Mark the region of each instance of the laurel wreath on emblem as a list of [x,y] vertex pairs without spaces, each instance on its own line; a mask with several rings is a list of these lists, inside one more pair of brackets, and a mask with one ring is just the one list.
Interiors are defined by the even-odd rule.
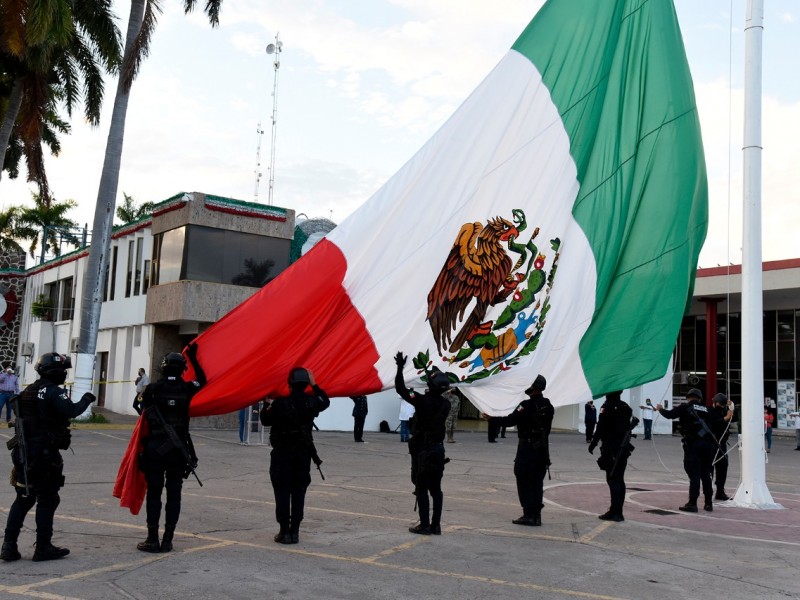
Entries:
[[[539,227],[534,229],[526,244],[517,241],[527,228],[525,212],[514,208],[511,221],[498,216],[484,224],[477,222],[462,225],[445,263],[428,295],[428,320],[436,345],[436,351],[446,366],[442,369],[453,383],[471,383],[511,368],[537,347],[550,305],[549,299],[560,253],[561,241],[557,236],[548,242],[555,253],[547,272],[547,256],[539,250],[534,241],[539,234]],[[429,350],[417,352],[412,361],[424,381],[433,364]],[[486,320],[487,312],[498,306],[504,307],[497,320]],[[457,366],[461,374],[446,370]],[[472,311],[464,318],[470,306]]]

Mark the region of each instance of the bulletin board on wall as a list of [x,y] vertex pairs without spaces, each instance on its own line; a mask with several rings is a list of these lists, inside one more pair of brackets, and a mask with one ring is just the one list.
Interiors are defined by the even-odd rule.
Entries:
[[789,416],[789,414],[795,412],[795,401],[796,397],[795,390],[795,382],[790,380],[779,380],[777,383],[777,428],[787,428],[794,427],[794,418]]

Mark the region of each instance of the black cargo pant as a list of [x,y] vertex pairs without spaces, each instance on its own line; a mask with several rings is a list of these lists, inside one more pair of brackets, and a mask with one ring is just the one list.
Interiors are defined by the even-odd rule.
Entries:
[[270,477],[275,497],[275,505],[276,519],[282,528],[297,531],[304,517],[304,502],[307,489],[311,481],[310,471],[311,455],[309,448],[304,445],[294,445],[281,448],[273,448],[271,452]]
[[[36,505],[36,540],[38,545],[45,546],[52,541],[54,515],[60,502],[59,489],[64,485],[63,466],[59,451],[43,452],[36,448],[29,457],[34,464],[28,471],[28,482],[30,486],[30,492],[26,498],[24,487],[15,486],[16,497],[9,510],[5,532],[5,541],[16,543],[27,513]],[[16,450],[11,457],[19,484],[24,484],[22,473],[24,468]]]
[[[441,484],[445,463],[445,455],[443,443],[432,443],[424,445],[412,454],[412,482],[415,486],[420,521],[420,525],[424,527],[440,525],[443,508],[443,495]],[[429,514],[431,500],[433,505],[431,514]]]
[[514,470],[519,500],[522,507],[524,516],[532,516],[541,514],[543,502],[543,482],[549,463],[549,455],[546,444],[520,439],[514,464]]
[[179,450],[174,448],[163,454],[159,454],[159,449],[163,447],[165,440],[158,438],[153,438],[144,441],[144,451],[139,460],[139,468],[143,471],[147,485],[146,502],[146,519],[148,528],[159,527],[162,505],[162,493],[166,487],[165,526],[175,528],[179,519],[181,508],[182,485],[186,468],[186,461],[183,455]]
[[701,439],[684,441],[684,468],[689,478],[689,502],[696,502],[699,496],[701,485],[706,502],[712,502],[713,490],[711,478],[712,466],[716,445],[710,440]]

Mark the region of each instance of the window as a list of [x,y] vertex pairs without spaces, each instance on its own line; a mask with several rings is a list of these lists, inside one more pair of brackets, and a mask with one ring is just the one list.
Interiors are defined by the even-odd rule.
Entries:
[[135,271],[134,290],[134,295],[139,295],[141,290],[142,268],[142,260],[143,238],[137,238],[136,243]]
[[109,296],[109,300],[114,300],[115,296],[115,289],[117,266],[118,250],[118,246],[115,246],[112,248],[111,261],[110,289]]
[[[185,233],[186,227],[184,226],[160,234],[159,246],[158,275],[157,284],[164,284],[179,281],[182,277],[182,271]],[[215,248],[216,252],[220,254],[220,248]]]
[[73,290],[73,278],[69,277],[60,281],[60,299],[61,303],[59,307],[59,320],[69,320],[73,318],[73,309],[74,305]]
[[291,241],[286,240],[201,226],[190,226],[187,230],[185,279],[255,287],[261,287],[282,272],[288,265]]
[[151,273],[151,260],[145,260],[143,268],[142,289],[142,294],[145,295],[149,286],[150,279]]
[[287,240],[195,225],[189,225],[172,230],[154,236],[152,259],[152,264],[144,267],[150,271],[150,285],[158,285],[183,280],[201,281],[255,287],[261,287],[288,267],[291,241]]
[[134,264],[134,240],[129,241],[127,267],[126,282],[125,297],[131,297],[133,276]]

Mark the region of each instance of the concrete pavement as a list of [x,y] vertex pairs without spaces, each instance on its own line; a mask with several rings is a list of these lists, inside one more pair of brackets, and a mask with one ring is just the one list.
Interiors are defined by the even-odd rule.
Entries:
[[[283,546],[271,542],[276,529],[268,468],[268,447],[239,445],[237,431],[194,430],[204,488],[191,479],[185,483],[183,508],[173,553],[152,556],[135,550],[146,534],[144,512],[134,517],[111,497],[111,487],[131,430],[109,428],[80,428],[73,433],[73,451],[65,454],[67,482],[56,518],[54,542],[73,551],[64,561],[31,563],[35,523],[31,513],[19,541],[24,560],[0,564],[0,598],[160,599],[279,598],[546,598],[637,599],[800,598],[800,452],[794,452],[794,439],[775,438],[767,469],[769,488],[784,510],[759,511],[716,505],[713,513],[683,514],[675,509],[686,500],[688,486],[682,467],[679,437],[655,436],[653,442],[638,440],[627,471],[628,491],[624,523],[602,522],[596,516],[608,507],[608,490],[581,433],[556,433],[551,436],[552,467],[541,528],[519,527],[510,522],[520,514],[513,475],[514,435],[489,445],[483,433],[457,432],[457,443],[445,445],[450,459],[444,477],[445,507],[442,536],[417,537],[406,530],[415,520],[407,450],[396,434],[366,433],[367,444],[354,444],[350,432],[315,433],[326,481],[313,471],[299,545]],[[11,486],[0,486],[0,508],[3,518],[14,496]],[[739,459],[733,451],[728,493],[737,488]],[[8,454],[4,453],[0,469],[10,469]]]

